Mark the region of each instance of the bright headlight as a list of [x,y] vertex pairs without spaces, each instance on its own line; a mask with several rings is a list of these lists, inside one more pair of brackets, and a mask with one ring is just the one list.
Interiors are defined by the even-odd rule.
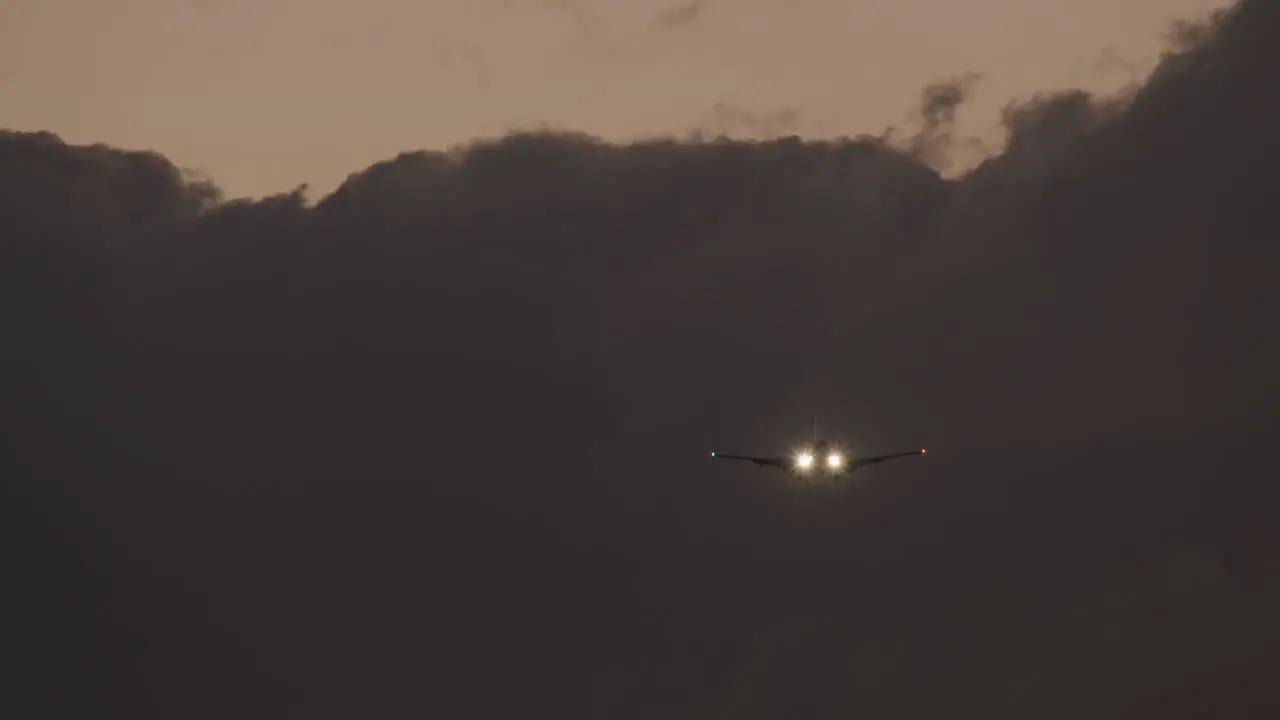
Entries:
[[829,467],[835,468],[841,466],[843,462],[843,459],[841,455],[837,453],[832,453],[827,458],[827,463]]
[[796,457],[796,461],[799,468],[809,468],[813,463],[814,457],[808,453],[802,453]]

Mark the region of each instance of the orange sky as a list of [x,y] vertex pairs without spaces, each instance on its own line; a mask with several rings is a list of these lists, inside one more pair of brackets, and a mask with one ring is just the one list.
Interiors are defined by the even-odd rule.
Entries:
[[[318,198],[353,172],[403,150],[440,147],[541,122],[618,139],[703,128],[745,136],[771,130],[817,137],[878,131],[907,117],[924,83],[970,71],[985,73],[962,128],[989,134],[1000,104],[1040,89],[1073,85],[1107,90],[1146,73],[1157,56],[1167,24],[1229,3],[1224,0],[705,0],[700,3],[652,0],[349,0],[4,0],[0,5],[0,127],[52,130],[73,144],[95,142],[161,151],[181,166],[203,170],[232,196],[281,192],[307,181]],[[717,122],[712,109],[718,102],[762,117],[794,109],[792,119],[753,133],[750,124]]]

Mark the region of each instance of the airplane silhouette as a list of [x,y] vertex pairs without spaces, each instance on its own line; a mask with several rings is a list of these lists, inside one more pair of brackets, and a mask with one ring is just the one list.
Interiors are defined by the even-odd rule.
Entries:
[[850,457],[823,439],[815,439],[814,443],[788,456],[750,456],[710,452],[713,458],[749,461],[759,466],[779,469],[803,476],[825,476],[833,479],[842,474],[852,475],[862,468],[874,466],[891,459],[924,455],[928,453],[926,447],[916,450],[861,457]]

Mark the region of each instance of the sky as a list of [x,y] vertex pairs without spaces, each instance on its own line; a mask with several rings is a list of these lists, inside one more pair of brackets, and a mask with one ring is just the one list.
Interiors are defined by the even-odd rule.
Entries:
[[[95,145],[51,121],[0,133],[0,316],[6,346],[0,382],[0,524],[6,531],[8,701],[53,717],[195,718],[705,718],[918,717],[1191,719],[1280,717],[1280,527],[1273,516],[1280,503],[1280,346],[1275,329],[1280,227],[1280,3],[1242,0],[1203,23],[1182,26],[1146,79],[1116,95],[1045,86],[999,115],[998,149],[982,164],[947,175],[938,170],[966,141],[956,118],[982,102],[981,82],[939,66],[902,79],[900,133],[839,139],[606,141],[563,130],[500,134],[457,116],[456,138],[489,136],[451,152],[417,151],[428,139],[391,134],[338,162],[334,142],[356,142],[411,72],[362,86],[336,61],[319,68],[316,46],[274,66],[249,52],[289,23],[231,11],[239,36],[190,30],[180,43],[195,64],[117,59],[114,83],[30,86],[23,92],[113,109],[82,117],[139,133],[120,147]],[[220,78],[224,88],[178,109],[260,143],[253,159],[294,157],[267,197],[252,199],[233,162],[206,180],[182,173],[190,158],[164,138],[182,122],[143,127],[123,120],[164,117],[166,74]],[[643,76],[621,22],[559,4],[546,36],[522,34],[530,58],[556,39],[566,69],[591,52],[613,60],[594,77]],[[810,441],[815,415],[820,434],[854,456],[929,449],[831,482],[710,455],[782,456]],[[727,93],[716,122],[769,128],[810,116],[804,99],[772,90],[758,99]],[[332,116],[271,89],[286,75],[370,90]],[[536,95],[538,114],[607,127],[609,104],[591,105],[566,86]],[[324,198],[292,190],[310,162],[352,173]],[[717,16],[672,12],[673,44]],[[390,24],[369,6],[342,26],[366,35]],[[98,4],[99,18],[56,25],[68,33],[115,27]],[[629,6],[636,34],[666,9]],[[386,61],[415,43],[379,44]],[[718,27],[751,31],[745,15]]]
[[0,123],[13,129],[54,131],[68,141],[160,150],[180,165],[215,177],[230,195],[260,196],[308,183],[317,197],[337,187],[350,172],[409,148],[435,149],[542,123],[614,139],[697,130],[753,138],[794,133],[810,138],[875,133],[903,121],[927,83],[971,72],[983,74],[960,125],[966,134],[998,140],[998,108],[1010,100],[1066,85],[1106,91],[1140,78],[1153,67],[1169,24],[1223,5],[1223,0],[904,0],[888,3],[865,0],[706,0],[686,4],[637,0],[440,0],[428,3],[393,0],[335,1],[11,0],[0,6]]

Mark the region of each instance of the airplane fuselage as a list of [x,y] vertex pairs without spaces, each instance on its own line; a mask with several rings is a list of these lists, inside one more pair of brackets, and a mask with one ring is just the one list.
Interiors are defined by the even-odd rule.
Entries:
[[826,440],[819,440],[810,447],[802,449],[795,454],[793,465],[791,469],[795,474],[807,476],[823,476],[834,477],[843,473],[853,473],[844,454],[831,446]]

